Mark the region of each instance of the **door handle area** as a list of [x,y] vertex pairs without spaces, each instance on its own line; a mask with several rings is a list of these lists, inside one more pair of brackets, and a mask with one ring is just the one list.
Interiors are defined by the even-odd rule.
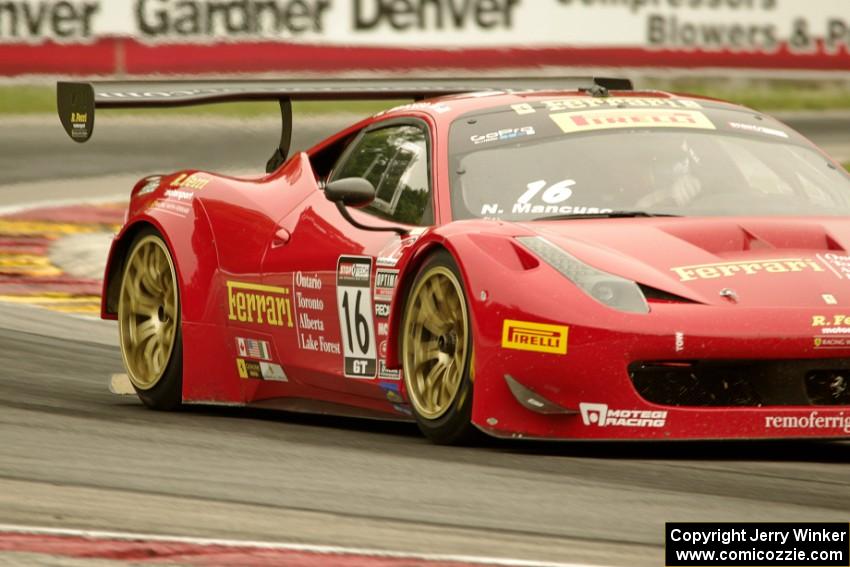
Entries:
[[291,235],[287,229],[283,228],[279,228],[275,233],[272,242],[272,247],[275,248],[280,247],[285,245],[289,242]]

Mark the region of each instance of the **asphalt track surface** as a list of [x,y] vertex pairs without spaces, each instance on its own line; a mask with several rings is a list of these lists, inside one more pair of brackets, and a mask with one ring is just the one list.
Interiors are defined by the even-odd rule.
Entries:
[[[849,521],[850,507],[850,444],[832,442],[623,444],[486,442],[472,449],[430,446],[412,426],[229,408],[197,408],[173,414],[146,411],[134,397],[115,397],[105,388],[109,375],[122,370],[113,324],[18,306],[0,305],[0,515],[2,523],[275,541],[289,541],[427,552],[472,554],[606,565],[662,565],[664,521]],[[191,123],[168,131],[149,121],[107,123],[104,119],[88,148],[72,144],[57,126],[0,124],[0,201],[25,200],[12,181],[65,180],[103,173],[122,173],[189,166],[260,170],[278,135],[275,127],[262,128],[253,122],[235,133],[231,125]],[[314,124],[301,131],[295,145],[303,146],[333,126]]]

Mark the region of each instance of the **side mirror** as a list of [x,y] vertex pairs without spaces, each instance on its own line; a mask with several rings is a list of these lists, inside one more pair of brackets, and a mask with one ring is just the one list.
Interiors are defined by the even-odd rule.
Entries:
[[358,177],[349,177],[330,182],[326,185],[324,190],[326,198],[330,201],[335,203],[357,208],[362,208],[372,203],[377,192],[371,182],[364,178]]

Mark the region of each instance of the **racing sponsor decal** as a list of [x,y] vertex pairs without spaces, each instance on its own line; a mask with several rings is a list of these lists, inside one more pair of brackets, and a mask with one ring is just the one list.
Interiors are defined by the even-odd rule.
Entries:
[[[698,101],[687,99],[655,97],[648,98],[640,97],[573,97],[569,98],[546,100],[541,103],[545,110],[549,112],[605,108],[621,108],[625,107],[642,108],[702,109],[702,105]],[[536,112],[534,106],[528,103],[510,105],[517,115],[532,114]]]
[[400,387],[399,383],[395,382],[379,382],[379,386],[385,393],[387,400],[393,403],[404,403],[404,400],[400,392]]
[[237,370],[240,378],[287,382],[288,378],[280,365],[273,363],[237,358]]
[[375,313],[376,317],[383,318],[388,318],[390,314],[390,304],[386,303],[375,303]]
[[551,119],[567,134],[598,130],[642,128],[679,128],[709,130],[716,130],[715,126],[703,112],[691,110],[676,110],[659,108],[648,110],[615,108],[603,110],[589,110],[585,112],[567,112],[550,115]]
[[503,141],[535,135],[535,129],[531,126],[514,128],[507,128],[483,134],[478,134],[470,136],[470,141],[476,145],[499,141]]
[[396,266],[399,260],[399,256],[379,256],[376,262],[378,266],[385,266],[392,267]]
[[77,138],[88,139],[90,135],[89,113],[72,112],[70,113],[71,133],[71,138]]
[[408,405],[395,403],[392,407],[397,412],[406,416],[412,416],[412,409]]
[[378,361],[378,377],[382,379],[393,380],[401,380],[401,370],[397,369],[391,369],[387,368],[386,361],[382,359]]
[[579,408],[584,426],[613,427],[660,428],[666,426],[667,411],[659,410],[648,411],[644,410],[627,410],[610,408],[607,404],[593,403],[580,403]]
[[253,323],[279,327],[285,326],[290,328],[294,327],[289,288],[234,281],[227,281],[228,303],[229,309],[228,320],[243,323]]
[[809,271],[820,272],[825,271],[823,267],[814,260],[807,258],[792,258],[786,259],[749,260],[743,261],[684,266],[669,268],[679,277],[682,282],[689,281],[729,277],[740,275],[753,275],[761,272],[776,273],[785,273]]
[[813,339],[813,347],[818,350],[829,349],[845,349],[850,348],[850,337],[844,336],[828,336],[815,336]]
[[844,433],[850,433],[850,416],[846,415],[843,411],[836,415],[819,415],[819,411],[813,410],[807,415],[797,415],[765,416],[765,427],[768,429],[805,429],[828,430],[838,430]]
[[818,254],[817,258],[840,279],[850,279],[850,256],[832,253],[822,254]]
[[396,286],[400,270],[379,268],[376,271],[374,291],[374,297],[375,301],[391,302],[393,296],[393,292]]
[[567,352],[568,326],[537,323],[506,319],[503,324],[502,340],[501,344],[503,348],[565,355]]
[[161,176],[152,176],[144,179],[145,183],[138,191],[136,194],[138,196],[142,196],[148,194],[152,192],[159,187],[161,180]]
[[194,196],[192,192],[176,189],[167,189],[164,193],[164,197],[182,201],[192,200]]
[[777,129],[757,125],[734,122],[729,122],[729,126],[734,129],[744,131],[778,137],[786,139],[790,137],[787,133]]
[[183,203],[169,199],[157,199],[150,204],[150,208],[159,211],[174,215],[179,217],[184,218],[190,214],[192,210],[191,207]]
[[845,334],[850,335],[850,315],[842,314],[836,314],[831,316],[821,315],[812,315],[811,327],[816,328],[818,333],[824,335],[841,335]]
[[[400,370],[396,369],[389,369],[386,364],[386,360],[388,347],[388,339],[383,339],[379,346],[378,377],[382,379],[393,380],[400,380],[401,376]],[[379,325],[388,325],[385,323],[379,323]],[[382,334],[386,337],[386,332]],[[379,328],[379,336],[381,334]]]
[[511,105],[511,107],[515,112],[515,113],[519,115],[523,115],[532,114],[536,112],[532,104],[526,103],[521,103],[517,104]]
[[685,336],[683,332],[675,332],[675,343],[674,341],[675,348],[675,352],[680,352],[684,351],[685,347]]
[[357,256],[340,256],[337,266],[337,303],[344,354],[344,376],[354,378],[376,378],[377,364],[371,288],[370,284],[373,258]]
[[822,298],[825,303],[829,305],[835,305],[838,303],[837,300],[834,295],[830,294],[822,294]]
[[201,174],[195,173],[191,174],[181,173],[171,181],[170,186],[175,187],[198,190],[202,189],[210,182],[209,178]]
[[238,355],[243,358],[250,358],[262,360],[271,360],[271,352],[268,341],[266,341],[240,337],[236,337],[237,351]]

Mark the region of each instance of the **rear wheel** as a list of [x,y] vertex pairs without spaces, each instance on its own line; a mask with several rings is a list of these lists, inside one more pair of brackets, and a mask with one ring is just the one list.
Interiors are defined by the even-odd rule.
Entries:
[[160,234],[152,228],[143,230],[133,241],[123,272],[120,291],[118,315],[121,352],[129,379],[143,403],[150,408],[164,410],[176,409],[180,405],[182,392],[182,339],[180,329],[180,315],[179,292],[173,260],[166,244]]
[[419,426],[424,435],[436,443],[452,444],[470,441],[476,431],[471,423],[472,399],[472,380],[470,374],[472,344],[468,310],[463,283],[457,267],[449,252],[441,251],[431,256],[420,269],[407,297],[402,326],[402,359],[406,390]]

